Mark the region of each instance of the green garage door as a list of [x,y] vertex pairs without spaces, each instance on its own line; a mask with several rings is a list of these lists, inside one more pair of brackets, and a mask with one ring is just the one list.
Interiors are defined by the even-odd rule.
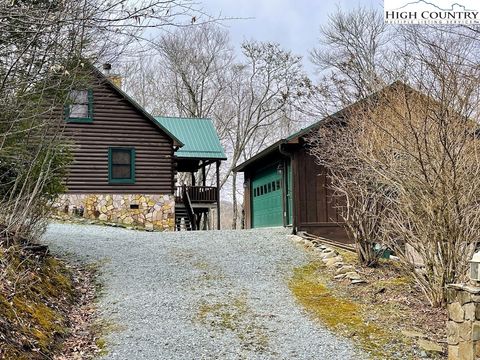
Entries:
[[283,211],[282,201],[281,178],[277,171],[277,167],[276,165],[254,175],[252,183],[252,227],[256,228],[260,227],[279,226],[283,225],[282,213]]

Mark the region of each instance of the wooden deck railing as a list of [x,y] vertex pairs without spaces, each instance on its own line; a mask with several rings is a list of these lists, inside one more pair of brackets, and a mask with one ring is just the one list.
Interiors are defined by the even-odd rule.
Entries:
[[[191,203],[215,203],[218,201],[217,196],[217,188],[209,186],[186,186],[186,190],[190,199]],[[176,190],[176,195],[177,200],[182,198],[182,186],[178,186]]]

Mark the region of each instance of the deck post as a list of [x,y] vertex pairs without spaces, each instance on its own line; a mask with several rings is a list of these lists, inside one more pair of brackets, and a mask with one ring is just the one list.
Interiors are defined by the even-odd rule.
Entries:
[[202,161],[202,182],[203,186],[206,186],[206,176],[205,165],[205,161]]
[[216,183],[217,203],[217,230],[220,230],[220,186],[219,188],[220,180],[219,170],[220,166],[220,161],[217,160],[216,163]]

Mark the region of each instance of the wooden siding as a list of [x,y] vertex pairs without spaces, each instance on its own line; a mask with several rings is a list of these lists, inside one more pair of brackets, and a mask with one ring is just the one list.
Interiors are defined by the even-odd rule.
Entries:
[[[133,193],[156,194],[173,194],[173,140],[145,116],[101,78],[94,76],[93,81],[93,123],[67,123],[65,127],[65,134],[74,144],[72,148],[74,160],[70,167],[66,185],[69,193]],[[136,151],[135,174],[136,180],[134,184],[109,184],[108,177],[108,147],[134,147]]]
[[300,147],[294,154],[293,158],[294,214],[295,219],[294,221],[298,231],[304,231],[338,241],[345,242],[350,242],[344,227],[340,223],[341,219],[335,204],[335,200],[329,187],[329,180],[326,169],[322,166],[318,165],[305,147]]

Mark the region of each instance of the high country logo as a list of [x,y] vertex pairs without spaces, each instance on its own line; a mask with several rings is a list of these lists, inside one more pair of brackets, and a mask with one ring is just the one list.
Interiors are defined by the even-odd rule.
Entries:
[[458,3],[448,3],[448,0],[432,0],[433,2],[422,0],[407,2],[404,0],[384,0],[384,18],[386,23],[397,24],[480,24],[480,7],[477,0],[463,0],[462,4]]

